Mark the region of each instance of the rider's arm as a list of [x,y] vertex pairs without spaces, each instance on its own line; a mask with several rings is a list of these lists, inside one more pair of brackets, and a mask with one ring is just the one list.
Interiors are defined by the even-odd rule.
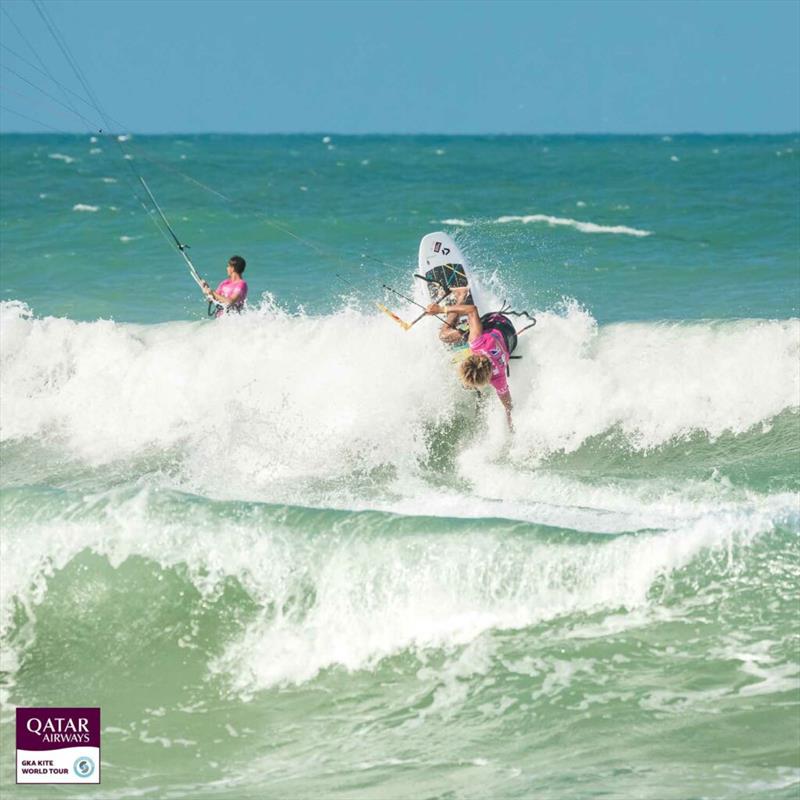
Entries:
[[458,316],[466,316],[468,320],[469,330],[469,334],[468,341],[471,342],[483,334],[482,325],[476,306],[472,305],[452,305],[443,307],[435,303],[427,307],[426,312],[430,315],[445,313],[449,314],[455,314]]
[[498,396],[505,409],[509,430],[513,431],[512,411],[513,407],[510,391],[507,391],[503,394],[498,394]]

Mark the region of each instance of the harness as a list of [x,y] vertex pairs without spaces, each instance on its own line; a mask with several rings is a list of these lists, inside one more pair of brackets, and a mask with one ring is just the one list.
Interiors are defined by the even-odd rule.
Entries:
[[514,326],[506,316],[498,312],[492,312],[481,317],[481,324],[486,327],[486,332],[499,344],[503,344],[508,355],[508,359],[505,364],[506,368],[506,376],[510,377],[510,358],[520,358],[520,356],[515,357],[510,354],[516,349],[517,343],[517,335]]
[[509,355],[516,349],[517,343],[517,334],[513,324],[505,315],[499,312],[491,312],[481,317],[481,325],[491,333],[499,332],[502,337]]

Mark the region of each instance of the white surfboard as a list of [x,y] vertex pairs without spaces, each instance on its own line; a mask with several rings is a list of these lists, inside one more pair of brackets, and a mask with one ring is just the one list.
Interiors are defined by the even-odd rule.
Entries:
[[[456,288],[468,287],[469,291],[463,303],[474,303],[472,294],[473,282],[467,261],[459,247],[449,235],[443,232],[434,232],[423,237],[420,243],[418,261],[418,274],[427,278],[427,291],[421,290],[427,302],[437,302]],[[424,283],[419,278],[417,284]]]

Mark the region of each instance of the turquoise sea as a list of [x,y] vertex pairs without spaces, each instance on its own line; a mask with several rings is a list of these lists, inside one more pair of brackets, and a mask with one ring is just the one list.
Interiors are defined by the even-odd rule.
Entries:
[[[327,137],[320,136],[131,136],[3,135],[0,139],[0,495],[2,506],[0,779],[6,798],[447,798],[797,798],[800,783],[800,136]],[[516,431],[507,432],[500,403],[462,390],[430,319],[405,332],[374,306],[377,300],[408,320],[419,311],[382,287],[413,293],[419,239],[437,229],[451,234],[469,259],[487,312],[507,301],[539,320],[521,339],[510,378]],[[14,785],[14,707],[101,706],[102,787]],[[247,258],[249,310],[213,321],[177,250],[141,205],[143,175],[203,277],[216,284],[234,252]]]

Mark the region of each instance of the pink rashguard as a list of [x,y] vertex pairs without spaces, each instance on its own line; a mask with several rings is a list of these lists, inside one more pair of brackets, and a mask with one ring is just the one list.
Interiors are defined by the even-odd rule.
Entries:
[[[226,298],[230,298],[241,292],[237,300],[227,308],[232,309],[241,310],[247,296],[248,287],[246,282],[242,280],[236,281],[227,278],[218,285],[216,292]],[[225,312],[225,308],[220,308],[217,312],[216,317]]]
[[506,375],[506,368],[508,363],[509,355],[503,336],[499,331],[490,329],[485,331],[478,337],[469,343],[469,347],[472,352],[487,356],[492,364],[492,376],[489,382],[495,389],[499,396],[507,394],[509,390]]

